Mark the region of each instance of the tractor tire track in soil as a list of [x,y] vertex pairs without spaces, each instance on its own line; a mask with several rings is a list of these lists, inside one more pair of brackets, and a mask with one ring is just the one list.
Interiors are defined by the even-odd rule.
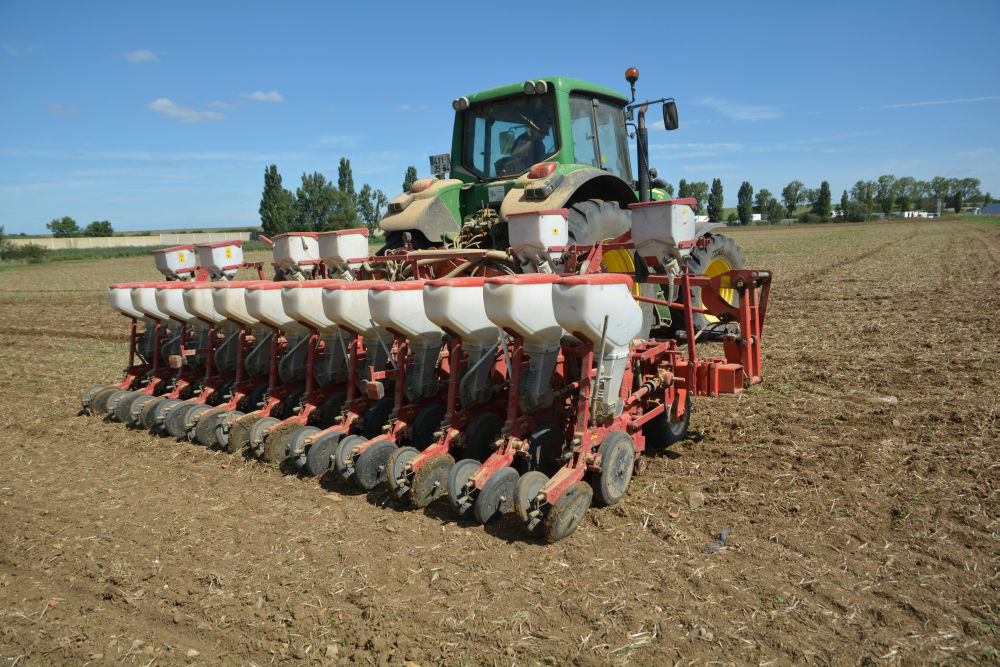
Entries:
[[[607,664],[695,662],[976,662],[1000,650],[997,627],[1000,440],[1000,343],[983,329],[1000,304],[995,284],[1000,225],[936,220],[853,225],[821,225],[727,230],[758,267],[774,270],[775,282],[764,335],[765,383],[734,399],[695,399],[689,438],[663,453],[650,453],[621,504],[588,511],[577,533],[553,546],[525,539],[511,516],[484,527],[456,521],[440,502],[420,511],[397,506],[384,491],[350,492],[329,478],[315,480],[254,461],[78,415],[80,391],[92,383],[118,379],[127,356],[127,324],[102,302],[108,282],[155,278],[151,259],[131,258],[76,265],[71,276],[59,267],[31,266],[5,271],[0,293],[4,409],[0,415],[0,654],[8,664],[135,664],[309,662],[328,664]],[[34,284],[89,290],[72,299],[27,293]],[[725,528],[729,537],[717,553],[704,553]]]

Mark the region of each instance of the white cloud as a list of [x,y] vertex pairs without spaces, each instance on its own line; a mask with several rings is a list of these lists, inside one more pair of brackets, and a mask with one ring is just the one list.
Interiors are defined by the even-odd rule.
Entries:
[[733,120],[742,121],[752,121],[779,119],[782,115],[776,107],[746,105],[712,97],[708,97],[693,103],[702,106],[706,106]]
[[686,158],[712,156],[728,153],[743,152],[748,148],[742,143],[676,143],[672,144],[658,145],[653,147],[656,152],[661,155],[666,155],[673,158]]
[[136,50],[123,54],[124,59],[131,63],[138,64],[149,62],[158,62],[158,58],[149,50],[141,49],[143,50]]
[[190,108],[175,103],[166,98],[160,98],[149,104],[148,108],[153,111],[174,119],[187,123],[197,123],[224,119],[225,115],[211,111],[196,111]]
[[228,110],[234,109],[234,106],[225,102],[219,101],[210,101],[207,106]]
[[904,108],[938,105],[968,103],[1000,100],[1000,96],[986,96],[974,98],[963,98],[944,100],[926,101],[894,104],[870,107],[858,107],[858,110],[880,110]]
[[51,114],[59,116],[68,116],[75,115],[79,112],[73,108],[66,107],[60,104],[52,104],[47,107],[47,109]]
[[284,102],[285,100],[283,96],[278,92],[273,90],[267,93],[260,91],[256,91],[252,93],[242,93],[240,97],[257,101],[268,102]]

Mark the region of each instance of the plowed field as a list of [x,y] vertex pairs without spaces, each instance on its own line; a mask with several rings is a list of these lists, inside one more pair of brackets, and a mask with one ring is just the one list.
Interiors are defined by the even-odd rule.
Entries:
[[[953,662],[982,660],[1000,650],[1000,343],[992,325],[1000,310],[1000,225],[957,221],[732,230],[752,267],[773,269],[775,280],[764,336],[766,383],[734,399],[695,399],[690,439],[649,460],[622,504],[589,511],[576,534],[553,546],[523,538],[512,516],[484,527],[454,521],[443,503],[422,511],[400,508],[381,489],[365,496],[330,480],[299,477],[261,463],[78,414],[80,391],[94,382],[115,381],[127,357],[127,322],[108,308],[104,288],[111,282],[156,277],[151,258],[18,268],[0,273],[0,650],[4,665],[326,662],[368,664],[663,664],[669,662]],[[729,534],[720,550],[706,549],[726,528]]]

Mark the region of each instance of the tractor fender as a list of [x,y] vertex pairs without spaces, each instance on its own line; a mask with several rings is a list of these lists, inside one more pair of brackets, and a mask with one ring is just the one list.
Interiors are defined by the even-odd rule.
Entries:
[[[525,175],[517,179],[501,204],[500,215],[504,219],[513,214],[542,210],[565,208],[568,204],[589,199],[596,199],[618,202],[624,209],[629,204],[639,201],[636,195],[627,182],[615,175],[595,168],[583,168],[551,176],[546,179],[530,179]],[[545,199],[530,199],[526,197],[527,188],[541,186],[557,177],[561,177],[552,192]]]
[[700,238],[714,229],[728,227],[727,223],[698,222],[695,226],[695,239]]
[[461,225],[457,215],[458,194],[463,182],[457,179],[434,180],[430,186],[418,193],[404,192],[391,201],[379,224],[380,228],[386,232],[413,230],[420,230],[431,243],[442,242],[442,234],[455,233]]

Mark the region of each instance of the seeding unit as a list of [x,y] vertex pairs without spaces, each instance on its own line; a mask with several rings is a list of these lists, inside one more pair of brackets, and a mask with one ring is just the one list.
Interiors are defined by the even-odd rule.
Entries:
[[[339,277],[294,281],[174,281],[113,285],[108,289],[112,306],[132,319],[130,361],[122,384],[85,391],[84,406],[122,421],[237,452],[245,450],[269,462],[290,462],[307,475],[333,471],[346,482],[367,490],[384,483],[395,498],[422,507],[444,495],[458,516],[484,523],[514,508],[528,531],[554,541],[573,533],[590,504],[611,505],[622,499],[647,447],[664,447],[686,436],[692,397],[736,394],[761,380],[761,335],[771,279],[769,271],[737,269],[713,276],[670,272],[679,249],[670,223],[690,202],[668,201],[633,207],[633,231],[592,245],[545,245],[537,231],[565,228],[566,210],[512,217],[508,226],[517,242],[503,263],[483,250],[398,248],[379,256],[352,258],[332,254],[315,263],[279,265],[285,275],[306,271]],[[664,326],[645,333],[642,304],[671,310],[683,328]],[[656,286],[661,294],[699,295],[699,306],[691,298],[669,299],[642,295],[641,286]],[[541,261],[560,269],[557,273],[516,273],[516,268]],[[721,322],[709,335],[695,329],[697,315]],[[704,356],[705,345],[722,343],[722,356]],[[608,270],[630,260],[637,262],[639,270]]]

